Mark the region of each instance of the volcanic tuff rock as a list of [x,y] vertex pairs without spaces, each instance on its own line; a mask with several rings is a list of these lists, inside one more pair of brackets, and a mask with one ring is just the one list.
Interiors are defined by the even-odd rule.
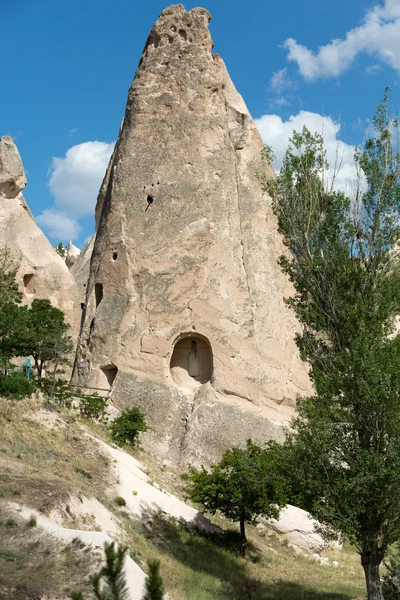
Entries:
[[78,288],[79,299],[82,307],[86,299],[86,288],[90,271],[90,263],[95,240],[95,234],[88,241],[83,249],[70,267],[70,271],[74,278]]
[[78,383],[111,390],[111,397],[118,408],[140,406],[152,427],[143,442],[165,460],[176,463],[215,461],[233,443],[243,443],[250,437],[261,442],[282,436],[282,426],[293,414],[296,395],[310,390],[308,378],[293,341],[297,323],[282,299],[292,291],[276,262],[284,250],[271,208],[271,199],[261,190],[260,176],[274,177],[272,169],[262,156],[263,144],[245,104],[235,88],[220,57],[211,53],[213,45],[208,28],[210,14],[200,7],[187,12],[181,4],[165,9],[150,33],[129,94],[125,116],[97,204],[98,228],[91,264],[85,311],[74,377]]
[[23,292],[23,301],[29,305],[34,298],[48,298],[54,306],[64,311],[67,320],[72,327],[72,336],[77,338],[79,323],[79,309],[76,285],[62,258],[58,256],[45,236],[36,224],[32,215],[22,195],[22,190],[26,184],[26,179],[20,156],[12,138],[5,136],[0,139],[0,246],[9,246],[14,257],[20,261],[18,276],[20,287]]

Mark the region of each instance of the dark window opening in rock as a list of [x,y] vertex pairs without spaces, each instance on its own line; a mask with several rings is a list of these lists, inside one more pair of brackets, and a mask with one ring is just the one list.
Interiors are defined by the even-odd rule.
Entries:
[[96,283],[95,286],[95,294],[96,308],[98,307],[103,297],[103,284],[101,283]]
[[94,317],[91,321],[90,326],[90,335],[92,334],[94,329],[95,323],[95,319]]
[[179,36],[180,36],[182,40],[186,41],[187,39],[187,34],[185,30],[181,29],[180,31],[179,29]]
[[117,260],[118,254],[115,252],[114,252],[112,257],[114,261]]
[[81,310],[83,311],[85,307],[85,304],[83,303],[81,303]]
[[100,368],[102,374],[101,379],[101,383],[100,387],[106,390],[111,390],[114,381],[118,372],[118,368],[115,365],[111,364]]
[[34,274],[27,274],[23,276],[24,292],[27,294],[34,294],[36,290],[35,289],[35,278]]
[[191,332],[180,336],[175,344],[171,358],[170,367],[171,373],[175,383],[182,386],[189,385],[203,384],[211,380],[212,372],[212,351],[208,340],[203,336]]
[[147,211],[153,202],[153,197],[149,195],[147,197],[147,206],[145,210],[146,211]]

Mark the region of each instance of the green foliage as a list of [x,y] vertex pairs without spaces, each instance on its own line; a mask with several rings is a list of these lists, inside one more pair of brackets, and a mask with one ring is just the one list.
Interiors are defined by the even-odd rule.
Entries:
[[277,518],[279,514],[279,509],[286,504],[285,484],[277,469],[272,453],[255,445],[249,440],[245,449],[235,447],[225,453],[218,465],[213,465],[209,471],[202,467],[200,471],[191,466],[186,477],[188,484],[187,496],[194,502],[202,505],[204,510],[212,514],[219,510],[229,519],[235,522],[240,522],[241,536],[241,552],[244,556],[246,547],[245,523],[254,524],[259,515]]
[[143,600],[163,600],[164,592],[162,579],[160,575],[160,562],[156,560],[148,562],[149,574],[146,580],[146,591]]
[[386,568],[386,572],[382,579],[382,592],[384,600],[398,600],[400,597],[400,544],[397,542],[396,549],[396,553],[391,555],[389,559],[385,564]]
[[28,526],[31,527],[36,527],[37,525],[37,519],[36,515],[32,514],[29,519],[27,523]]
[[11,249],[6,246],[1,248],[0,249],[0,306],[2,307],[8,303],[20,304],[22,300],[22,294],[19,289],[16,279],[17,272],[19,267],[19,261],[14,258],[11,253]]
[[81,417],[85,418],[96,419],[101,421],[106,422],[108,418],[106,413],[107,401],[106,399],[102,397],[97,393],[87,394],[83,394],[79,389],[73,396],[80,399],[79,404],[79,412]]
[[106,562],[105,566],[96,574],[91,576],[90,579],[96,599],[101,600],[128,600],[128,590],[124,575],[123,568],[125,557],[127,553],[127,548],[120,546],[116,549],[114,542],[109,543],[105,542],[104,547]]
[[27,380],[27,377],[21,372],[14,372],[6,376],[0,376],[0,396],[16,400],[21,400],[27,396],[31,396],[35,389],[35,384]]
[[126,501],[123,497],[119,496],[116,496],[115,498],[115,502],[117,505],[118,506],[126,506]]
[[59,254],[61,257],[65,257],[66,253],[66,250],[64,244],[61,242],[59,242],[55,247],[54,249],[58,255]]
[[52,306],[49,300],[45,299],[34,299],[28,313],[28,330],[24,338],[23,342],[25,354],[33,356],[37,369],[39,385],[41,383],[43,367],[46,361],[53,362],[53,369],[52,380],[54,381],[56,376],[57,370],[60,365],[66,362],[66,356],[72,351],[73,347],[71,339],[68,335],[69,325],[65,322],[64,313],[60,310]]
[[27,328],[27,308],[20,306],[22,299],[22,294],[19,290],[16,279],[19,263],[11,256],[11,251],[7,246],[0,249],[0,365],[6,375],[11,357],[21,355],[20,348],[20,340]]
[[88,479],[92,479],[92,477],[91,473],[85,470],[85,469],[81,467],[77,467],[76,466],[75,471],[80,474],[84,477]]
[[309,362],[315,396],[299,400],[297,416],[283,448],[275,446],[276,458],[292,486],[292,500],[308,510],[332,531],[341,532],[358,548],[365,573],[369,599],[380,599],[379,565],[389,546],[400,537],[400,504],[393,500],[400,495],[400,338],[395,332],[394,319],[400,312],[400,279],[394,250],[399,240],[400,186],[400,158],[393,148],[392,129],[398,125],[389,119],[387,92],[373,120],[377,136],[367,141],[363,150],[356,150],[356,161],[366,180],[366,192],[362,188],[360,176],[352,202],[341,193],[326,188],[326,164],[322,136],[311,134],[305,127],[302,133],[294,133],[277,181],[265,186],[272,195],[279,228],[289,252],[279,260],[294,285],[296,294],[288,300],[303,328],[297,339],[302,358]]
[[138,408],[133,408],[122,412],[120,416],[115,419],[110,425],[110,431],[112,439],[117,445],[122,446],[126,443],[133,445],[136,443],[139,432],[144,432],[148,429],[145,421],[144,416]]

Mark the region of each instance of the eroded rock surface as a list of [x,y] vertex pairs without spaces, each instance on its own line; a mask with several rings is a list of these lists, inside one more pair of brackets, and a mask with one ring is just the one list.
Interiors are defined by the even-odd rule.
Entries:
[[22,195],[22,191],[26,184],[25,174],[20,156],[12,138],[5,136],[0,139],[0,246],[8,246],[11,250],[14,257],[20,261],[18,279],[25,303],[29,305],[34,298],[48,298],[55,307],[59,308],[65,312],[66,318],[72,327],[72,337],[77,337],[79,326],[79,310],[77,290],[76,285],[63,260],[54,250],[46,237],[37,225]]
[[296,395],[310,390],[306,369],[299,358],[294,342],[296,322],[282,299],[292,291],[276,262],[283,250],[268,196],[261,189],[260,176],[274,177],[272,169],[262,156],[263,144],[241,96],[237,92],[220,57],[211,53],[213,45],[208,28],[210,14],[203,8],[186,11],[182,4],[165,9],[150,34],[129,93],[125,117],[99,196],[97,210],[98,226],[91,264],[85,310],[74,379],[81,384],[111,390],[111,397],[118,407],[138,406],[144,411],[151,426],[144,443],[165,460],[176,463],[216,461],[225,449],[250,437],[260,442],[283,437],[282,428],[293,414]]

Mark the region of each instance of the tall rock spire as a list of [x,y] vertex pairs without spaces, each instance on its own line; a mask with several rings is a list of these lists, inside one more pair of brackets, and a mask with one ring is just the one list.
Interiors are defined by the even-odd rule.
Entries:
[[139,406],[145,413],[152,429],[145,442],[171,463],[216,460],[224,449],[250,437],[261,441],[282,436],[282,426],[292,414],[296,395],[309,389],[308,377],[294,345],[295,321],[283,299],[291,290],[276,261],[283,250],[268,196],[262,191],[260,176],[275,177],[271,168],[262,155],[263,145],[250,114],[232,82],[221,58],[211,52],[213,45],[208,28],[210,14],[201,7],[188,11],[180,4],[165,9],[151,31],[129,93],[125,117],[98,200],[98,228],[87,289],[87,299],[74,380],[92,387],[111,388],[111,397],[118,407]]

